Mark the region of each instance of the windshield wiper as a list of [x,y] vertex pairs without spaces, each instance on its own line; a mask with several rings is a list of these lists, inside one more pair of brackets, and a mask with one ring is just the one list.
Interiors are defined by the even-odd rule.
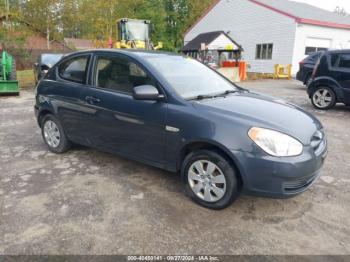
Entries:
[[194,97],[192,97],[186,100],[199,100],[208,99],[215,98],[215,96],[211,95],[198,95]]
[[237,90],[226,90],[225,92],[215,95],[215,97],[224,96],[228,95],[228,94],[240,92]]

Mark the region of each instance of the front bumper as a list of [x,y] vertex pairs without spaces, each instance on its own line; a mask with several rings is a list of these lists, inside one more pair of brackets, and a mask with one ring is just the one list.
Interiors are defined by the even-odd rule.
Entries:
[[316,150],[310,146],[311,147],[305,147],[302,155],[294,157],[277,157],[269,156],[260,151],[259,153],[255,152],[251,153],[239,151],[231,151],[238,164],[241,174],[243,182],[243,191],[248,194],[271,197],[282,198],[286,198],[291,197],[307,190],[317,179],[320,175],[320,171],[327,154],[327,148],[326,139],[321,147]]

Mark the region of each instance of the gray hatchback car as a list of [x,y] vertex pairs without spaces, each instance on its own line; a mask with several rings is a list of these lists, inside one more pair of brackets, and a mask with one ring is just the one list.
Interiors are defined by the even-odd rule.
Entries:
[[208,208],[217,209],[225,208],[235,200],[241,192],[274,197],[289,197],[305,191],[317,179],[327,153],[326,137],[322,125],[315,117],[296,106],[284,101],[260,94],[238,87],[212,69],[193,59],[173,54],[147,51],[91,50],[71,54],[64,57],[50,70],[37,86],[35,112],[45,143],[52,152],[62,153],[68,150],[73,142],[116,154],[167,170],[181,173],[186,192],[194,201]]

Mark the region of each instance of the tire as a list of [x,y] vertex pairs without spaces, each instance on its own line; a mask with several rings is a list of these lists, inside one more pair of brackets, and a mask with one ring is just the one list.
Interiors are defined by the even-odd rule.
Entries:
[[[236,200],[240,192],[239,180],[237,178],[237,173],[234,167],[222,156],[214,151],[204,150],[198,150],[190,153],[183,162],[181,171],[183,180],[185,184],[185,192],[193,201],[207,208],[219,210],[227,207]],[[214,170],[214,172],[207,173],[209,169]],[[197,167],[201,167],[203,171],[199,171]]]
[[16,64],[14,59],[12,62],[11,74],[10,72],[9,80],[13,81],[17,80],[16,68]]
[[[50,114],[44,116],[41,122],[42,137],[43,137],[45,143],[48,147],[51,152],[59,154],[67,151],[70,149],[71,145],[70,141],[67,138],[61,124],[60,123],[58,119],[54,116]],[[53,130],[53,133],[49,130]]]
[[326,86],[320,86],[313,90],[311,97],[311,101],[314,107],[321,110],[325,110],[330,109],[334,107],[337,101],[337,99],[334,91],[330,88]]

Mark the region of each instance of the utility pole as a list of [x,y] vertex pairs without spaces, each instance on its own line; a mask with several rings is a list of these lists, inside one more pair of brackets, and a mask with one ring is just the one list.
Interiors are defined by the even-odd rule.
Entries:
[[8,22],[9,16],[9,8],[10,10],[9,4],[9,0],[5,0],[5,11],[6,9],[5,13],[6,12],[5,16],[6,18],[6,22]]
[[10,11],[10,5],[9,0],[4,0],[5,8],[5,26],[8,30],[10,27],[9,19]]

